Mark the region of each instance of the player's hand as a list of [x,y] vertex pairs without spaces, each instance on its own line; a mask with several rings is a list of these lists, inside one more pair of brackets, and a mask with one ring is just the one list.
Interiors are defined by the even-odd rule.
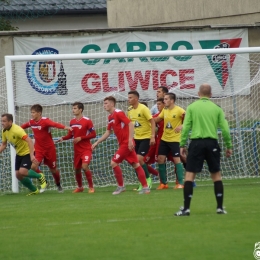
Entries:
[[31,161],[33,163],[36,165],[39,165],[39,163],[35,157],[34,155],[30,155]]
[[230,157],[232,154],[232,149],[227,149],[226,152],[226,157]]
[[129,140],[128,144],[128,148],[131,152],[134,148],[134,144],[132,138],[131,140]]
[[175,133],[177,133],[181,132],[182,129],[182,125],[179,126],[174,129]]
[[187,151],[185,147],[181,147],[180,150],[180,155],[184,157],[186,157]]
[[150,146],[155,144],[155,138],[153,137],[151,137],[150,142]]
[[61,138],[57,140],[56,139],[55,143],[58,143],[63,141],[63,138]]
[[92,144],[91,148],[92,148],[93,151],[95,148],[98,144],[98,142],[94,142],[96,143]]
[[73,131],[73,128],[71,127],[65,126],[64,130],[65,129],[66,130]]
[[76,137],[75,139],[74,137],[73,143],[76,144],[81,141],[81,137]]

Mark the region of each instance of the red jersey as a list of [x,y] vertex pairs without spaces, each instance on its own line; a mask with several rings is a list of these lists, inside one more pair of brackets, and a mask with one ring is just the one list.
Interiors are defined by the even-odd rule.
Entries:
[[63,140],[67,140],[73,138],[81,137],[81,141],[77,142],[79,143],[74,144],[74,152],[77,153],[84,153],[86,149],[91,149],[91,145],[90,140],[91,139],[96,137],[96,133],[92,122],[89,118],[85,117],[81,117],[83,118],[77,119],[75,118],[70,121],[70,126],[72,127],[73,131],[69,131],[67,135],[64,137],[62,137]]
[[113,113],[108,116],[108,123],[107,130],[113,130],[116,136],[119,143],[119,145],[126,144],[124,145],[128,145],[129,137],[129,126],[128,126],[131,121],[129,119],[125,114],[124,112],[118,109],[115,109]]
[[[164,126],[164,120],[162,120],[158,123],[156,123],[156,126],[158,130],[156,136],[156,144],[158,139],[160,141],[163,134]],[[153,115],[153,118],[155,118],[159,116],[160,112],[156,113],[158,114]]]
[[65,127],[64,125],[55,122],[46,117],[42,117],[39,121],[36,121],[32,119],[28,122],[20,126],[24,129],[31,127],[32,130],[34,135],[35,142],[34,146],[36,151],[38,150],[44,151],[49,149],[53,147],[55,147],[52,137],[51,133],[51,129],[52,127],[60,129],[64,129]]

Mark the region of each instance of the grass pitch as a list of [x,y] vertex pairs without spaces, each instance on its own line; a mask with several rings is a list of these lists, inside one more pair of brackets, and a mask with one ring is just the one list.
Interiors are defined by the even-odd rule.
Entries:
[[95,194],[82,193],[72,194],[70,190],[60,194],[55,191],[47,191],[43,194],[27,197],[23,193],[14,195],[6,195],[0,196],[0,259],[6,260],[10,259],[23,260],[35,259],[39,260],[54,259],[70,260],[79,259],[112,259],[157,259],[253,259],[254,244],[260,240],[259,229],[259,218],[260,214],[259,205],[259,179],[246,179],[242,180],[224,180],[225,188],[225,204],[228,215],[216,215],[215,210],[216,204],[212,184],[208,182],[198,182],[198,187],[195,188],[191,206],[191,217],[174,217],[173,215],[183,203],[182,190],[168,190],[156,191],[154,187],[150,195],[138,195],[132,190],[133,186],[128,186],[126,192],[117,196],[111,194],[115,187],[97,188]]

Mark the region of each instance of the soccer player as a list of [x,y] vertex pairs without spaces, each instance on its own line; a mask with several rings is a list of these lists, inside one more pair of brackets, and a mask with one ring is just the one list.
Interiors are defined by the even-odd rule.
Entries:
[[34,195],[38,194],[39,192],[38,188],[31,182],[30,178],[34,178],[38,179],[41,185],[41,189],[45,190],[47,186],[47,183],[43,173],[39,174],[32,170],[31,167],[32,162],[37,164],[37,161],[34,155],[34,147],[32,141],[21,127],[13,123],[13,115],[6,113],[1,115],[1,121],[3,129],[2,132],[2,143],[0,147],[0,154],[7,146],[7,141],[14,147],[16,151],[15,166],[15,171],[17,179],[26,187],[31,191],[27,196]]
[[199,100],[194,102],[188,106],[182,129],[180,145],[181,149],[180,150],[181,154],[186,155],[186,150],[185,146],[191,129],[191,137],[190,135],[191,142],[189,146],[189,152],[187,156],[187,161],[184,188],[184,207],[173,215],[178,216],[190,216],[190,205],[193,194],[193,187],[192,183],[195,177],[196,173],[201,172],[203,166],[204,160],[206,160],[214,185],[214,190],[217,203],[217,214],[224,214],[228,213],[223,208],[223,201],[224,189],[220,169],[220,162],[221,150],[218,143],[218,135],[217,131],[219,126],[221,128],[224,141],[227,148],[226,151],[226,156],[229,157],[232,155],[232,146],[230,133],[228,124],[223,111],[220,107],[213,103],[210,99],[212,95],[210,84],[203,83],[200,87],[198,94],[200,98]]
[[42,117],[42,113],[43,109],[40,104],[36,104],[31,107],[31,115],[32,119],[20,126],[24,129],[31,128],[33,132],[35,141],[34,148],[35,146],[35,157],[37,161],[36,163],[32,162],[32,169],[37,172],[40,164],[43,160],[43,164],[47,165],[51,172],[57,186],[58,192],[62,193],[63,191],[62,187],[60,183],[60,173],[57,168],[56,149],[52,137],[51,132],[51,128],[54,127],[54,128],[72,130],[71,128],[55,122],[46,117]]
[[116,100],[113,96],[109,96],[104,99],[104,109],[109,113],[107,130],[106,131],[101,138],[99,138],[92,146],[92,150],[100,143],[108,138],[113,130],[117,138],[119,144],[119,148],[114,155],[111,161],[111,165],[118,185],[117,189],[111,194],[117,195],[126,190],[124,185],[122,171],[119,165],[125,159],[135,170],[137,174],[139,180],[142,185],[142,190],[139,191],[139,194],[147,194],[151,192],[147,184],[144,171],[140,165],[134,148],[134,139],[133,141],[134,128],[133,124],[127,117],[124,112],[120,110],[115,108]]
[[68,134],[57,141],[59,142],[70,139],[74,137],[73,144],[74,142],[74,158],[75,178],[77,182],[78,186],[72,193],[77,193],[85,191],[82,184],[82,179],[81,168],[85,173],[85,175],[88,182],[89,188],[88,193],[95,193],[92,178],[92,174],[89,168],[90,163],[92,158],[91,139],[96,137],[96,132],[93,125],[92,121],[87,117],[83,116],[84,107],[83,103],[79,102],[75,102],[72,106],[73,107],[72,111],[75,118],[70,121],[70,126],[72,129],[72,131],[68,131]]
[[[158,87],[156,94],[157,96],[157,100],[163,98],[164,98],[164,96],[167,92],[168,94],[168,88],[164,86],[159,86],[161,87]],[[150,109],[152,110],[150,110],[152,115],[154,115],[158,113],[159,112],[158,108],[157,103]]]
[[180,139],[180,134],[182,127],[182,121],[185,114],[185,110],[175,104],[176,96],[174,93],[167,93],[164,97],[165,108],[162,111],[156,119],[155,117],[155,122],[158,123],[164,119],[164,129],[162,137],[160,143],[158,153],[158,164],[161,183],[157,189],[168,189],[168,186],[165,166],[166,156],[171,152],[176,169],[178,181],[179,184],[176,185],[175,188],[183,188],[183,166],[180,159],[180,149],[179,145]]
[[[136,90],[128,92],[128,101],[130,106],[128,109],[128,117],[134,125],[134,140],[136,145],[135,150],[137,154],[139,163],[143,167],[149,187],[151,188],[152,182],[148,171],[147,166],[144,161],[144,156],[148,153],[150,145],[155,145],[155,123],[149,110],[145,105],[139,103],[139,94]],[[138,190],[143,190],[140,184]]]

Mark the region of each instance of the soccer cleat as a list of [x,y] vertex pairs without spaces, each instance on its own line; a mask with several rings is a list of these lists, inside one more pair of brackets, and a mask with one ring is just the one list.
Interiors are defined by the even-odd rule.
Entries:
[[57,189],[59,193],[63,193],[64,192],[62,186],[60,185],[56,187],[58,188]]
[[84,188],[82,187],[78,187],[72,192],[75,193],[79,193],[84,191]]
[[139,194],[149,194],[150,192],[150,188],[149,187],[145,187],[147,188],[143,188],[140,192],[139,190]]
[[176,189],[183,189],[184,187],[184,185],[180,184],[177,185],[173,188]]
[[190,209],[184,210],[185,209],[181,210],[175,213],[174,216],[190,216],[190,210],[188,210]]
[[126,189],[127,188],[118,186],[116,190],[111,194],[116,195],[117,195],[121,193],[126,191]]
[[157,190],[168,189],[168,184],[166,184],[160,183],[160,184],[157,188]]
[[89,188],[88,191],[88,193],[94,193],[95,192],[94,188]]
[[37,180],[39,180],[41,189],[40,188],[40,193],[43,193],[46,189],[48,185],[48,184],[43,173],[40,173],[41,177]]
[[135,191],[141,191],[142,189],[142,187],[141,182],[138,187],[133,189]]
[[227,213],[224,209],[218,208],[216,211],[217,214],[227,214]]
[[39,190],[37,188],[36,191],[33,191],[27,194],[26,196],[36,195],[39,194]]
[[148,187],[151,189],[152,187],[152,181],[151,177],[150,177],[146,179]]

